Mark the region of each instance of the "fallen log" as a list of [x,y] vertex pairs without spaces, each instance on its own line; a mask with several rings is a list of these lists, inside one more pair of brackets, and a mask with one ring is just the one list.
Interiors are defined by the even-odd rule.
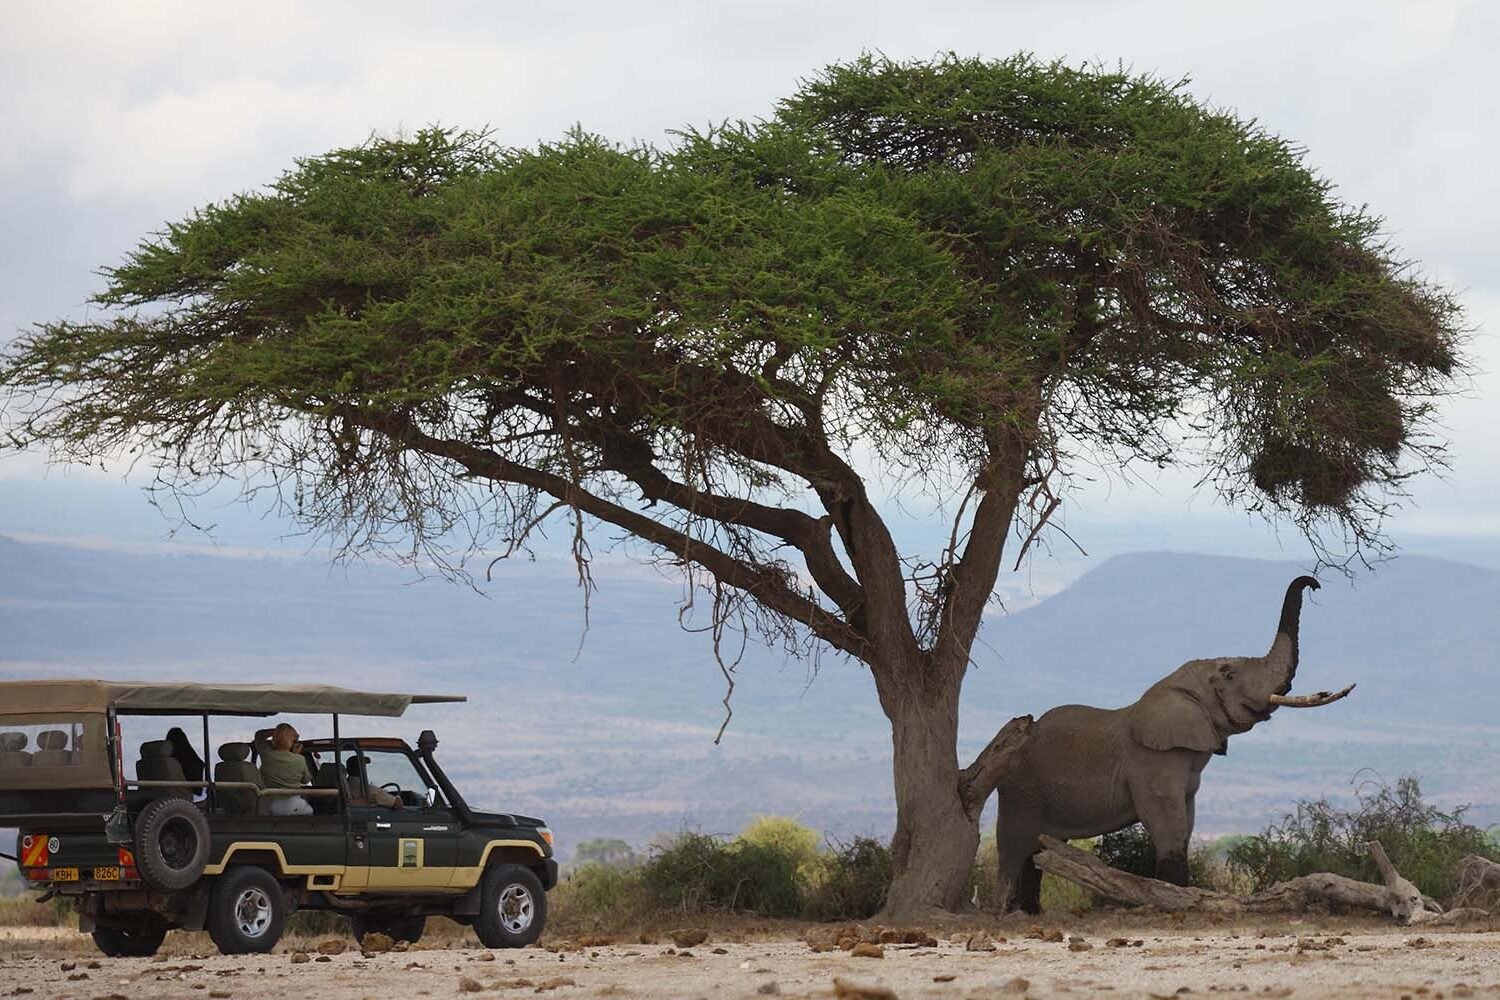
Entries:
[[1246,897],[1192,887],[1180,886],[1123,872],[1109,866],[1092,854],[1045,835],[1041,839],[1044,849],[1033,858],[1039,869],[1072,881],[1112,902],[1136,906],[1149,906],[1166,911],[1191,911],[1226,915],[1274,912],[1295,912],[1320,904],[1390,913],[1404,923],[1437,917],[1394,893],[1391,887],[1362,882],[1332,873],[1319,873],[1295,878]]
[[1462,905],[1466,905],[1484,902],[1493,903],[1496,897],[1500,895],[1500,864],[1477,855],[1467,855],[1460,861],[1457,876],[1457,890],[1455,896],[1456,901]]

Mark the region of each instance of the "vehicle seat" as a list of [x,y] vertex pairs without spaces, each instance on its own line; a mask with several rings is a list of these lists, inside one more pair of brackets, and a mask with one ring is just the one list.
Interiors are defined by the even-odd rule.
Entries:
[[[313,788],[338,789],[345,776],[343,767],[334,760],[320,765],[313,781]],[[338,808],[338,799],[333,797],[313,796],[307,798],[315,814],[335,813]]]
[[[172,755],[171,743],[165,740],[143,742],[140,749],[141,758],[136,762],[136,775],[138,780],[185,782],[186,778],[180,763]],[[191,791],[184,789],[147,788],[140,790],[142,799],[172,796],[191,798]]]
[[27,734],[20,732],[0,732],[0,767],[26,767],[32,765],[32,754],[24,749],[28,741]]
[[69,737],[67,732],[60,730],[48,730],[40,733],[37,738],[38,750],[32,754],[32,765],[36,767],[49,767],[70,766],[75,763],[73,753],[67,749]]
[[[230,781],[252,783],[258,787],[265,787],[258,768],[250,761],[251,745],[247,743],[232,742],[221,745],[218,751],[220,762],[215,765],[213,777],[216,782]],[[217,801],[226,812],[237,815],[256,815],[259,811],[259,797],[251,789],[225,789],[216,793]]]

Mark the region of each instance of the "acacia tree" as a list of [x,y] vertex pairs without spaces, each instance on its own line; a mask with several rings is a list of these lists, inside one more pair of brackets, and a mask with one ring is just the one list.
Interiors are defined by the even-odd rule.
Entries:
[[[890,914],[961,908],[994,755],[961,768],[956,749],[960,686],[1009,541],[1023,550],[1043,529],[1079,464],[1192,463],[1229,501],[1289,518],[1316,541],[1332,526],[1357,552],[1381,545],[1380,519],[1407,474],[1441,457],[1424,424],[1458,373],[1459,307],[1383,244],[1377,218],[1339,204],[1293,146],[1160,80],[1014,58],[998,62],[952,58],[901,64],[870,58],[828,68],[762,122],[682,135],[673,149],[622,148],[581,132],[533,150],[500,148],[484,136],[434,130],[303,160],[271,187],[207,207],[146,241],[108,276],[102,319],[41,325],[12,343],[0,364],[10,440],[74,461],[135,452],[174,491],[229,477],[253,497],[265,490],[353,553],[385,546],[461,569],[465,555],[514,550],[551,518],[568,523],[582,574],[596,532],[638,541],[637,554],[679,566],[711,608],[715,634],[736,623],[796,648],[831,648],[867,664],[892,729],[897,816]],[[903,552],[887,527],[878,481],[945,495],[952,529],[941,552]]]

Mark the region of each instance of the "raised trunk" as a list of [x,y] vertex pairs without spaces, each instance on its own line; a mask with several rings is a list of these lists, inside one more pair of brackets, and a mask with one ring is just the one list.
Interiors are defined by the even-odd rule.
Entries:
[[880,674],[903,679],[904,683],[881,684],[881,702],[892,725],[897,822],[892,844],[893,877],[882,918],[891,921],[919,920],[965,908],[969,901],[968,884],[979,841],[978,809],[971,813],[965,802],[962,775],[957,756],[958,703],[963,671],[931,671],[929,665],[903,664],[896,671],[879,670]]
[[1284,679],[1274,692],[1279,695],[1286,695],[1291,687],[1298,666],[1299,650],[1300,615],[1303,601],[1303,591],[1308,588],[1316,590],[1321,588],[1318,581],[1309,575],[1295,578],[1286,591],[1273,645],[1267,656],[1268,664],[1284,673]]

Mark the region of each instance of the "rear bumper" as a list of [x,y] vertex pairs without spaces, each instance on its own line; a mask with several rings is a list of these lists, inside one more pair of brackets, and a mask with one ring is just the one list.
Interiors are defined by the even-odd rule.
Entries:
[[544,890],[550,890],[557,885],[559,874],[559,865],[555,858],[545,858],[537,872],[542,882]]

